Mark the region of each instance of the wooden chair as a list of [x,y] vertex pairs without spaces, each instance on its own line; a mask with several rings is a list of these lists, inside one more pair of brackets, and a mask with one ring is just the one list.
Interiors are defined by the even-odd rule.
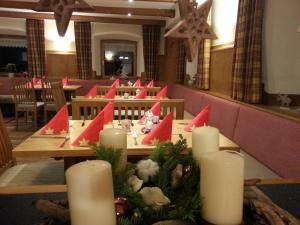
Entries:
[[0,174],[6,170],[8,168],[14,165],[15,161],[12,156],[12,151],[13,147],[8,135],[3,118],[1,111],[0,109]]
[[[114,113],[115,119],[121,120],[122,119],[127,119],[136,120],[141,118],[147,110],[148,111],[157,101],[149,98],[148,100],[115,100],[114,103],[115,111]],[[95,99],[73,98],[72,101],[72,119],[77,120],[84,119],[89,120],[87,119],[92,119],[105,107],[109,100],[103,99]],[[173,112],[174,119],[184,119],[184,99],[168,99],[166,100],[161,100],[161,118],[165,117],[169,112]]]
[[55,82],[60,82],[60,79],[44,79],[42,82],[42,94],[44,105],[44,122],[46,125],[48,118],[48,112],[55,112],[58,110],[56,104],[54,100],[52,87],[52,83]]
[[19,112],[23,112],[25,115],[25,121],[27,125],[28,119],[28,115],[32,113],[32,121],[34,129],[35,131],[37,128],[37,122],[38,110],[42,108],[44,104],[43,102],[37,102],[35,92],[32,81],[31,79],[23,78],[12,78],[12,87],[14,96],[15,110],[16,128],[18,131],[19,125],[19,115],[18,117]]
[[63,88],[62,82],[58,81],[60,82],[52,82],[51,84],[53,97],[57,110],[58,110],[66,104],[66,100]]

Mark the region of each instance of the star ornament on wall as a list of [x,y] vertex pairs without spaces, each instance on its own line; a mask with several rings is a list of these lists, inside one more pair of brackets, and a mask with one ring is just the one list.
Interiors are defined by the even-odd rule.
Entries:
[[83,0],[40,0],[37,4],[36,8],[33,10],[40,12],[54,12],[54,15],[58,32],[59,35],[63,37],[65,34],[67,30],[73,11],[90,11],[95,9],[89,5]]
[[178,23],[170,30],[163,36],[184,39],[186,40],[185,43],[188,59],[190,62],[194,60],[199,48],[199,45],[203,39],[215,39],[217,38],[211,27],[207,21],[212,4],[212,0],[208,0],[201,5],[197,8],[193,6],[189,0],[179,0],[179,6],[182,20]]

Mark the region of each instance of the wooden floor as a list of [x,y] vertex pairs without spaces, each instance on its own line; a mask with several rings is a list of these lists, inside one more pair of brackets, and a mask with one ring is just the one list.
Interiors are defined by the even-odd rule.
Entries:
[[[0,186],[36,185],[45,185],[64,184],[64,171],[63,160],[57,160],[50,158],[17,158],[16,160],[17,164],[13,167],[4,172],[0,177]],[[245,178],[257,178],[268,179],[279,178],[276,174],[252,157],[243,151],[245,158]],[[20,131],[16,131],[15,127],[15,123],[14,119],[10,118],[5,118],[6,126],[8,130],[13,146],[16,146],[28,137],[34,132],[29,129],[24,129],[27,127],[21,127]],[[185,113],[185,118],[189,119],[193,118],[191,114]]]

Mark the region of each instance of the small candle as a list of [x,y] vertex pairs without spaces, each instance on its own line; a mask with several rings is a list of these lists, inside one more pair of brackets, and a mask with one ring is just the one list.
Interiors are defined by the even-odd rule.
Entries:
[[216,128],[208,126],[204,126],[202,127],[194,128],[192,131],[192,151],[194,159],[199,162],[201,157],[204,153],[211,152],[219,151],[219,130]]
[[109,129],[105,129],[100,132],[100,144],[106,147],[107,148],[122,149],[122,155],[118,166],[117,171],[121,171],[125,169],[126,168],[127,160],[127,134],[126,130],[117,128],[107,128]]
[[203,198],[202,217],[207,221],[213,224],[224,225],[234,225],[241,224],[243,215],[243,204],[244,182],[244,160],[240,153],[229,151],[219,151],[217,152],[204,154],[201,158],[201,172],[200,193]]
[[69,168],[66,172],[66,180],[68,192],[68,196],[70,211],[72,225],[116,225],[116,218],[114,201],[113,186],[111,166],[107,161],[95,160],[93,161],[88,161],[79,163]]

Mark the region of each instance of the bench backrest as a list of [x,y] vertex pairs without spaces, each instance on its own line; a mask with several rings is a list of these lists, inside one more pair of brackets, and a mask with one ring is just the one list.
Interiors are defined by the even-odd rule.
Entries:
[[[136,91],[137,89],[141,89],[144,87],[136,88],[138,87],[133,87],[123,86],[125,87],[120,87],[116,88],[116,95],[118,95],[122,96],[126,93],[130,93],[128,94],[132,96],[136,95]],[[97,94],[100,95],[105,95],[111,88],[111,86],[96,86],[97,88]],[[147,88],[147,96],[156,96],[157,94],[161,89],[161,87],[154,87],[152,88]]]
[[[140,119],[144,114],[148,110],[156,103],[156,100],[149,99],[145,100],[125,100],[114,100],[115,115],[115,119],[121,120],[122,119]],[[96,99],[76,98],[72,98],[72,117],[74,120],[85,119],[93,119],[105,106],[110,100],[104,99]],[[184,119],[184,99],[166,99],[161,101],[161,117],[166,116],[169,112],[173,112],[174,119]]]

